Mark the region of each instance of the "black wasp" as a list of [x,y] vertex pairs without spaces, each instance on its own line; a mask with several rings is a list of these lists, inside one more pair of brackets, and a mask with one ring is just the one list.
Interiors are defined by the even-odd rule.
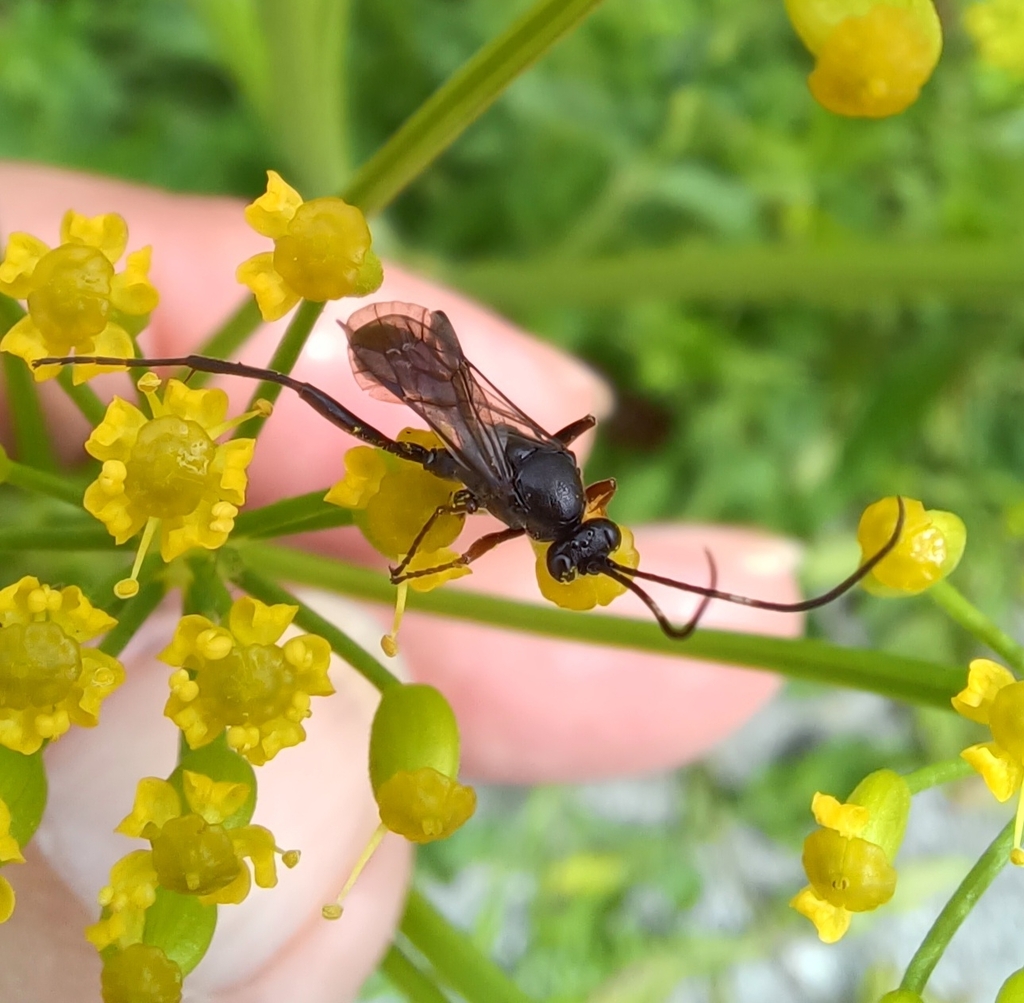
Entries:
[[[824,605],[851,589],[897,544],[904,517],[902,499],[894,532],[886,544],[846,579],[823,595],[797,603],[777,603],[716,590],[715,565],[708,553],[712,585],[702,587],[624,566],[610,558],[621,542],[620,527],[606,517],[584,518],[589,510],[602,510],[615,491],[614,481],[603,481],[586,488],[570,444],[597,423],[589,414],[551,435],[503,395],[465,356],[448,316],[411,303],[375,303],[356,312],[342,327],[348,339],[352,369],[359,384],[375,398],[404,404],[421,417],[445,445],[440,450],[391,439],[314,386],[277,371],[196,355],[173,358],[125,360],[105,357],[45,358],[35,365],[87,363],[133,367],[171,366],[269,381],[289,388],[325,418],[366,443],[422,465],[429,472],[465,485],[429,518],[390,577],[393,583],[472,562],[500,543],[523,535],[548,544],[547,569],[554,579],[565,584],[579,575],[606,575],[637,595],[647,605],[668,637],[684,638],[692,633],[711,598],[774,611],[802,612]],[[451,565],[407,572],[406,568],[434,521],[445,514],[470,514],[485,509],[508,527],[481,537]],[[686,624],[674,626],[636,578],[703,596],[700,607]]]

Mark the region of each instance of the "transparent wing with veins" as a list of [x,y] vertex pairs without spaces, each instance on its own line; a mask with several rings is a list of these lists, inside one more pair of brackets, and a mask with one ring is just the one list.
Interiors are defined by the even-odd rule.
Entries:
[[506,455],[505,440],[510,430],[527,439],[557,449],[565,448],[500,392],[466,359],[447,315],[412,304],[391,302],[374,304],[355,313],[344,326],[349,342],[351,365],[358,384],[377,399],[404,404],[421,416],[442,440],[450,453],[463,465],[496,489],[510,489],[513,473]]

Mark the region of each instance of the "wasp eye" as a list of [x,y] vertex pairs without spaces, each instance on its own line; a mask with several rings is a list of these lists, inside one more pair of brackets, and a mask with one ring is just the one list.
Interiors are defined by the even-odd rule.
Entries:
[[576,570],[568,556],[564,553],[553,553],[549,551],[548,559],[547,563],[549,572],[554,579],[562,584],[574,580]]

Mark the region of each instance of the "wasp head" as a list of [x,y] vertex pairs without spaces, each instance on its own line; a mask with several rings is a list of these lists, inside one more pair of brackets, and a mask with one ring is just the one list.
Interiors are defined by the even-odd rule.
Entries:
[[621,545],[621,530],[612,520],[596,518],[581,523],[574,528],[569,535],[553,543],[548,549],[546,561],[549,574],[557,581],[564,584],[573,580],[577,574],[595,574],[600,573],[607,557]]

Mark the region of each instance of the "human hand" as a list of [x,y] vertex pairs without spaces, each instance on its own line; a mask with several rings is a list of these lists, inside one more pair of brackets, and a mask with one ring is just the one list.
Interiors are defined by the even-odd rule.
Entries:
[[[438,685],[454,706],[462,729],[464,774],[472,778],[513,782],[573,780],[668,767],[695,758],[749,717],[778,686],[772,676],[695,661],[562,642],[410,613],[402,628],[401,643],[409,677]],[[257,821],[272,829],[282,846],[301,848],[303,861],[273,892],[255,892],[240,906],[222,909],[215,942],[188,985],[222,1003],[291,999],[301,1003],[351,998],[384,951],[400,912],[411,860],[407,845],[390,836],[355,888],[340,924],[322,922],[319,907],[331,899],[377,822],[366,773],[366,740],[376,694],[357,674],[338,665],[331,675],[339,695],[315,704],[306,742],[261,768]],[[0,940],[0,990],[13,1001],[55,998],[59,984],[79,1000],[96,987],[98,963],[80,928],[95,918],[94,898],[113,862],[130,847],[112,828],[130,809],[139,776],[165,776],[173,768],[177,731],[162,715],[168,669],[155,661],[177,619],[171,611],[151,619],[124,655],[129,680],[105,705],[98,730],[72,732],[47,751],[51,801],[25,867],[5,870],[20,895],[18,908]],[[238,201],[177,196],[28,165],[0,165],[0,220],[4,234],[24,229],[52,243],[66,207],[88,215],[117,210],[129,221],[130,248],[154,244],[152,278],[162,299],[141,342],[152,356],[191,352],[240,300],[233,269],[265,243],[245,225]],[[387,266],[385,284],[373,299],[417,302],[448,312],[469,358],[547,429],[609,408],[607,389],[582,366],[450,291]],[[645,569],[697,582],[706,578],[705,546],[715,554],[721,588],[786,601],[796,599],[794,546],[754,531],[665,525],[634,530]],[[296,399],[285,394],[266,427],[251,472],[250,505],[326,486],[341,476],[343,452],[354,443]],[[413,421],[408,410],[372,400],[357,388],[349,370],[346,346],[334,323],[366,301],[329,303],[295,371],[389,434]],[[516,540],[481,559],[469,580],[451,584],[539,602],[529,545]],[[713,602],[703,625],[784,636],[799,634],[800,618]],[[330,596],[312,602],[373,649],[389,611],[367,612]],[[66,457],[80,456],[87,430],[52,383],[43,387]],[[317,548],[340,557],[374,560],[353,529],[319,535]],[[282,328],[269,324],[244,348],[243,361],[265,363]],[[59,887],[54,871],[86,906],[63,901],[58,920],[39,905]],[[659,594],[668,615],[680,621],[693,609],[691,597]],[[648,616],[632,596],[623,596],[610,613]],[[220,384],[241,404],[252,388],[227,379]]]

